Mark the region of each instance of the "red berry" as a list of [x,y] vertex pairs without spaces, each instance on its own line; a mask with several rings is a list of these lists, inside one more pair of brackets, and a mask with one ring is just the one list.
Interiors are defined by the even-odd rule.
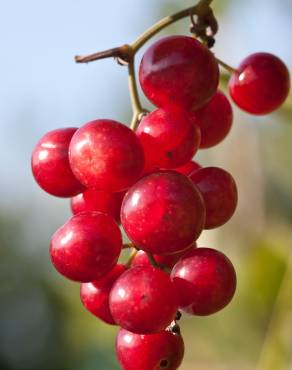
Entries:
[[201,165],[194,161],[191,161],[186,164],[180,167],[175,168],[175,172],[176,171],[186,176],[188,176],[195,171],[198,170],[202,168]]
[[132,333],[124,329],[120,329],[116,342],[116,353],[121,367],[125,370],[177,370],[181,363],[184,355],[184,343],[182,337],[167,330],[156,334],[142,335]]
[[95,282],[89,283],[81,283],[80,296],[81,300],[86,309],[94,315],[102,320],[107,323],[114,325],[115,323],[112,317],[109,307],[109,295],[112,287],[114,283],[121,274],[126,271],[126,267],[121,264],[117,264],[114,268],[101,279]]
[[[186,254],[191,248],[195,248],[197,243],[193,243],[191,247],[186,250],[174,254],[166,255],[153,255],[154,258],[157,263],[158,264],[163,267],[172,268],[182,256]],[[137,266],[150,266],[151,264],[148,257],[147,253],[141,250],[135,255],[135,256],[132,261],[131,265],[132,267]]]
[[120,222],[120,211],[122,202],[125,192],[112,193],[105,191],[100,191],[92,189],[88,189],[82,193],[77,195],[71,199],[71,207],[73,214],[76,214],[84,212],[96,211],[107,214],[113,217],[117,221],[115,222]]
[[177,106],[188,109],[196,109],[207,103],[215,93],[217,89],[219,78],[219,71],[218,64],[213,54],[201,43],[192,37],[184,36],[168,36],[160,39],[150,46],[146,51],[141,62],[139,74],[140,82],[142,88],[148,99],[154,103],[157,107]]
[[214,146],[221,142],[225,138],[229,132],[231,128],[233,119],[233,113],[232,108],[227,98],[221,91],[217,91],[217,92],[210,101],[204,107],[190,114],[196,127],[198,125],[201,131],[201,137],[200,148],[209,148]]
[[197,151],[200,143],[200,130],[197,126],[192,124],[192,120],[186,112],[182,110],[166,108],[168,109],[158,109],[152,112],[143,118],[136,132],[144,149],[145,159],[145,168],[149,169],[157,167],[169,169],[180,166],[190,161]]
[[119,228],[112,217],[97,212],[79,214],[74,216],[55,232],[52,238],[51,243],[50,252],[52,261],[56,269],[63,275],[71,280],[83,282],[90,282],[98,279],[111,270],[116,263],[121,251],[122,240]]
[[165,329],[171,323],[175,316],[178,307],[176,293],[173,285],[168,275],[164,272],[151,266],[137,266],[129,270],[122,274],[115,283],[111,291],[110,298],[110,309],[115,322],[122,327],[135,333],[142,334],[154,333]]
[[121,223],[126,233],[132,242],[140,249],[156,254],[169,254],[178,252],[186,249],[197,239],[201,232],[205,221],[205,212],[204,203],[200,193],[187,177],[174,171],[160,171],[144,177],[127,192],[123,201],[121,211]]
[[83,191],[84,189],[83,185],[76,179],[70,167],[68,155],[69,146],[72,136],[77,130],[77,128],[63,128],[61,129],[53,130],[44,135],[37,144],[32,154],[31,164],[34,177],[40,187],[51,195],[62,197],[71,197]]
[[236,184],[232,176],[226,171],[220,168],[214,167],[206,167],[194,172],[190,176],[190,178],[200,191],[203,197],[206,209],[206,219],[204,228],[207,229],[215,228],[224,224],[231,218],[235,211],[237,204],[237,189]]
[[269,113],[280,107],[287,97],[290,89],[290,78],[288,69],[281,59],[269,53],[256,53],[247,57],[239,66],[236,72],[232,74],[229,84],[229,91],[232,98],[237,105],[242,109],[250,113],[260,115]]
[[135,133],[123,124],[112,120],[101,119],[90,122],[81,127],[74,135],[70,144],[69,153],[70,163],[73,171],[76,176],[85,186],[94,188],[101,190],[116,192],[124,190],[131,186],[141,176],[144,166],[143,149]]
[[236,289],[236,274],[233,266],[229,259],[222,253],[216,250],[208,248],[197,248],[192,250],[180,259],[171,272],[171,277],[176,287],[179,300],[179,306],[185,311],[191,314],[198,315],[210,315],[222,309],[231,301]]

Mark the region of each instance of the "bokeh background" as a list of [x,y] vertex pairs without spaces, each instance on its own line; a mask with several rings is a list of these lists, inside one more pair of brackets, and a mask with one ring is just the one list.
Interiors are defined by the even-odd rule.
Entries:
[[[60,127],[79,125],[96,118],[111,118],[128,123],[131,115],[126,70],[110,59],[87,65],[75,65],[73,55],[93,52],[129,42],[161,17],[194,4],[193,0],[125,0],[121,1],[67,0],[11,0],[0,2],[0,123],[1,127],[0,188],[0,370],[103,370],[119,368],[114,357],[114,344],[116,329],[101,323],[82,308],[79,298],[79,286],[64,279],[52,268],[48,254],[49,237],[70,215],[68,201],[51,197],[40,190],[32,179],[30,168],[30,154],[36,142],[45,132]],[[236,179],[239,190],[239,204],[236,214],[228,224],[217,230],[204,232],[198,244],[220,249],[226,253],[235,264],[238,274],[238,290],[232,304],[222,312],[207,318],[184,317],[181,324],[186,346],[186,355],[181,370],[287,370],[292,369],[292,268],[291,264],[292,218],[292,95],[281,110],[271,115],[259,118],[247,115],[234,107],[235,119],[233,130],[224,143],[213,149],[200,152],[196,159],[204,166],[213,165],[220,166],[230,171]],[[267,51],[279,55],[292,71],[292,0],[269,0],[231,1],[216,0],[214,6],[220,25],[215,51],[218,57],[235,66],[248,54],[258,51]],[[188,33],[188,21],[184,20],[162,33]],[[221,87],[226,88],[227,75],[223,75]]]

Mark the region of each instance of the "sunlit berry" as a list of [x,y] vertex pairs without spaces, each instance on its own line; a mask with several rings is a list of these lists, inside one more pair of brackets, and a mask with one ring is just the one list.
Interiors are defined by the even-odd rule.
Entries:
[[155,254],[169,254],[179,252],[189,247],[199,236],[205,223],[205,209],[203,199],[199,191],[187,177],[175,171],[159,171],[144,177],[131,188],[126,194],[122,204],[121,213],[121,223],[127,235],[134,244],[139,248],[145,251]]
[[125,190],[138,180],[142,173],[144,165],[144,157],[142,147],[135,133],[126,126],[118,122],[112,120],[100,119],[88,123],[81,127],[74,135],[71,141],[69,149],[69,156],[71,168],[78,179],[87,187],[112,192],[116,192]]
[[142,88],[148,99],[158,107],[176,106],[188,109],[196,109],[208,102],[215,93],[217,89],[219,78],[219,71],[218,64],[214,56],[210,50],[196,39],[186,36],[169,36],[160,39],[152,44],[145,52],[141,62],[139,74],[140,82]]
[[231,300],[235,292],[236,286],[236,274],[233,266],[229,259],[221,252],[210,248],[196,248],[185,254],[177,263],[174,267],[171,273],[171,277],[176,287],[179,300],[179,306],[186,312],[196,315],[210,315],[224,308]]
[[153,334],[143,335],[135,334],[124,329],[120,329],[116,342],[116,352],[118,360],[124,370],[177,370],[182,361],[184,353],[184,343],[181,335],[175,334],[168,330]]
[[77,180],[72,171],[69,163],[68,152],[71,139],[77,128],[61,128],[49,132],[42,137],[37,144],[32,154],[31,164],[34,177],[39,186],[49,194],[60,197],[71,197],[83,191],[84,191],[84,186]]
[[51,240],[50,252],[52,261],[59,273],[72,280],[82,282],[91,282],[100,278],[114,267],[121,251],[122,240],[119,228],[111,216],[96,212],[91,212],[87,213],[82,213],[74,216],[55,232]]
[[289,72],[283,61],[273,54],[260,52],[253,54],[244,59],[237,69],[237,72],[232,74],[229,84],[229,92],[234,102],[242,109],[250,113],[260,115],[269,113],[279,108],[288,96],[290,88],[290,79]]

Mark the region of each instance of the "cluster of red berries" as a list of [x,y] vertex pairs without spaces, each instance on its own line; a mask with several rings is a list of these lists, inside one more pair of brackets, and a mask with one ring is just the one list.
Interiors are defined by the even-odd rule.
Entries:
[[[209,248],[197,248],[196,241],[203,230],[219,227],[231,219],[237,204],[237,190],[233,177],[221,168],[201,166],[191,160],[198,149],[212,147],[224,139],[231,128],[233,115],[230,103],[222,92],[218,91],[219,73],[218,62],[208,48],[194,38],[185,36],[173,36],[160,39],[147,49],[141,62],[139,74],[141,86],[145,94],[158,108],[142,118],[135,132],[119,122],[103,119],[92,121],[79,128],[65,128],[49,132],[39,141],[32,155],[32,168],[35,179],[44,190],[55,196],[71,198],[72,217],[52,237],[50,251],[52,261],[56,269],[67,278],[81,283],[81,301],[90,312],[107,323],[121,326],[116,343],[117,358],[124,370],[177,369],[182,361],[184,346],[177,322],[181,311],[193,315],[210,315],[224,308],[232,299],[236,286],[236,275],[233,265],[222,252]],[[278,108],[288,95],[290,84],[288,71],[282,61],[271,54],[259,53],[247,57],[231,77],[229,88],[231,97],[242,109],[254,114],[265,114]],[[123,246],[120,224],[137,252],[126,265],[117,263]]]

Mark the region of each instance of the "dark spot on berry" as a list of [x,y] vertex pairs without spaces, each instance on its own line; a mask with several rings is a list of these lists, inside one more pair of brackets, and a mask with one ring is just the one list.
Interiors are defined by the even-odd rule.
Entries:
[[169,364],[169,363],[167,359],[162,359],[164,360],[161,360],[160,364],[160,368],[167,368]]
[[182,315],[180,311],[177,311],[175,318],[175,321],[179,321],[180,320]]
[[146,294],[142,294],[141,297],[141,301],[145,302],[149,299],[148,298]]
[[171,328],[171,331],[175,334],[181,335],[180,334],[180,328],[178,324],[174,324]]

